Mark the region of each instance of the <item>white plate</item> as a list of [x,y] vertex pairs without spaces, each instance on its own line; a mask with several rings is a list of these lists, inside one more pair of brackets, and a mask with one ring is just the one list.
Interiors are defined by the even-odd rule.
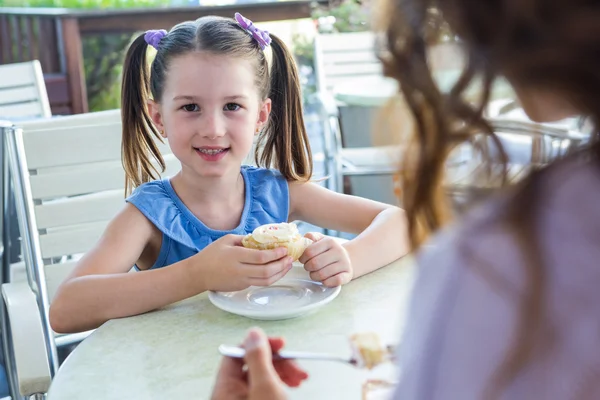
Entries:
[[307,272],[301,267],[294,266],[281,280],[268,287],[260,287],[252,286],[244,290],[235,292],[209,292],[208,297],[215,306],[225,311],[257,320],[277,320],[293,318],[309,313],[329,303],[339,294],[341,287],[327,288],[320,283],[311,280]]

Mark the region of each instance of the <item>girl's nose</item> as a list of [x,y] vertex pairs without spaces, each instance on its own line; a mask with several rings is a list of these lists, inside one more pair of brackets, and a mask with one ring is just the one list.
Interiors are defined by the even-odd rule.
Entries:
[[222,117],[218,115],[212,115],[207,117],[206,123],[203,125],[202,135],[207,138],[216,138],[221,137],[225,135],[226,129],[224,121]]

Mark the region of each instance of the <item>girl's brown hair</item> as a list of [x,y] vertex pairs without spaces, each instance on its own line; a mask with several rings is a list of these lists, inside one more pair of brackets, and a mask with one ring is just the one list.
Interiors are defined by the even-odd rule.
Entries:
[[[490,160],[489,152],[483,154],[488,163],[498,162],[507,163],[499,141],[482,115],[489,96],[490,88],[496,77],[503,76],[518,88],[540,88],[558,94],[569,101],[574,108],[590,118],[596,129],[600,120],[600,5],[597,1],[573,0],[387,0],[379,21],[383,29],[382,39],[385,45],[381,55],[385,73],[400,82],[401,91],[415,118],[415,137],[403,170],[403,202],[409,222],[409,234],[413,247],[417,248],[429,234],[439,229],[448,219],[448,202],[442,184],[445,162],[451,150],[460,143],[474,140],[482,134],[487,135],[500,150],[500,159]],[[490,385],[491,393],[497,394],[508,385],[531,359],[536,338],[543,323],[545,270],[536,230],[536,212],[540,199],[540,182],[546,170],[542,170],[533,174],[517,187],[508,204],[506,223],[520,246],[526,270],[527,288],[519,300],[521,313],[515,344]],[[449,93],[441,93],[434,81],[428,64],[427,49],[448,27],[464,51],[465,65],[460,78]],[[483,82],[483,92],[479,103],[473,106],[463,99],[465,90],[476,78]],[[586,151],[596,159],[600,153],[597,128]]]
[[[150,98],[160,103],[170,63],[175,57],[192,52],[201,51],[244,59],[254,63],[256,74],[256,85],[262,100],[270,98],[272,102],[271,119],[259,137],[254,158],[258,165],[277,168],[288,181],[309,181],[312,175],[312,156],[303,118],[300,81],[296,65],[289,49],[279,38],[271,34],[271,46],[272,64],[270,69],[265,53],[251,36],[232,19],[216,17],[203,17],[197,20],[177,24],[160,42],[156,55],[149,68],[147,57],[148,46],[142,34],[133,41],[125,57],[122,85],[122,159],[126,174],[126,194],[145,182],[159,178],[159,170],[164,171],[165,163],[154,140],[162,140],[149,115],[146,104]],[[153,165],[153,159],[158,163],[158,168]]]

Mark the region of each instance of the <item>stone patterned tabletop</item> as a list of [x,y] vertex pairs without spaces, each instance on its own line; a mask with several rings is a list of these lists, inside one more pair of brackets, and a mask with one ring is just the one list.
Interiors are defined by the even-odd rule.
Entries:
[[[220,360],[217,348],[219,344],[239,344],[251,326],[260,326],[271,336],[285,336],[289,350],[319,351],[350,356],[348,337],[353,332],[376,331],[385,343],[397,344],[404,320],[408,297],[414,278],[414,260],[409,256],[384,268],[345,285],[336,299],[312,314],[288,320],[270,321],[258,321],[227,313],[213,306],[205,293],[147,314],[107,322],[77,347],[60,368],[49,391],[48,400],[169,399],[208,399]],[[289,391],[291,399],[360,400],[362,383],[369,378],[389,378],[396,374],[392,365],[381,366],[371,371],[360,370],[344,364],[319,361],[300,361],[311,377],[303,386]]]

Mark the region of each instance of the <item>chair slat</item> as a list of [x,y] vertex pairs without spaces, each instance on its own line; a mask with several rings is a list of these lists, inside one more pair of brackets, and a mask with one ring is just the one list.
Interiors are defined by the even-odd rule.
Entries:
[[329,64],[344,64],[371,63],[375,63],[379,62],[375,53],[373,49],[368,49],[366,50],[356,50],[344,52],[330,52],[325,54],[324,57],[325,58],[324,63]]
[[66,116],[61,116],[50,118],[44,118],[20,122],[16,124],[28,132],[39,130],[61,129],[71,127],[97,125],[107,125],[119,123],[121,122],[121,114],[120,109],[109,110],[82,114],[78,114]]
[[47,229],[110,220],[118,213],[125,203],[123,189],[115,190],[61,199],[35,206],[35,212],[38,229]]
[[373,33],[369,32],[357,32],[355,33],[331,34],[319,35],[317,39],[319,40],[322,51],[326,52],[333,51],[374,49],[375,37]]
[[[120,161],[113,161],[104,163],[90,164],[76,168],[55,170],[38,170],[38,174],[30,177],[30,183],[33,198],[38,200],[53,199],[64,197],[81,195],[111,190],[124,189],[125,174],[122,165]],[[171,154],[165,156],[166,170],[161,176],[171,176],[176,174],[180,169],[180,162]]]
[[[348,76],[344,76],[343,75],[339,76],[329,76],[326,82],[326,89],[331,92],[335,92],[335,87],[339,85],[347,84],[349,80],[351,80],[354,78],[358,78],[362,76],[360,75]],[[364,77],[373,76],[371,75],[362,75],[363,78]]]
[[34,67],[32,62],[25,62],[23,63],[6,64],[1,66],[0,81],[0,88],[24,86],[28,86],[35,82],[35,74]]
[[105,229],[108,223],[107,221],[102,221],[89,224],[53,231],[39,236],[42,256],[44,259],[48,259],[68,255],[85,253],[94,246],[101,236]]
[[121,123],[115,123],[108,125],[100,125],[80,127],[70,127],[62,129],[41,130],[30,132],[24,130],[23,141],[27,158],[27,163],[30,170],[48,167],[65,166],[114,160],[119,157],[121,149]]
[[39,102],[29,102],[27,103],[21,103],[6,105],[0,105],[0,117],[5,118],[34,118],[39,116],[43,114],[43,109]]
[[375,37],[372,32],[359,32],[355,33],[349,33],[322,35],[318,35],[315,40],[315,60],[318,89],[332,92],[336,85],[353,78],[367,76],[382,75],[382,67],[376,56]]
[[330,79],[334,77],[344,77],[347,79],[356,76],[363,76],[382,75],[383,70],[381,65],[377,63],[366,63],[364,64],[348,64],[326,65],[324,66],[327,79]]
[[0,88],[0,105],[12,105],[18,103],[29,102],[33,102],[37,101],[39,94],[37,88],[33,85],[28,86],[15,88]]
[[[28,166],[30,170],[48,167],[66,166],[115,160],[120,160],[121,154],[121,122],[104,125],[78,126],[43,130],[25,131],[23,138]],[[170,154],[169,145],[157,142],[162,154]]]

